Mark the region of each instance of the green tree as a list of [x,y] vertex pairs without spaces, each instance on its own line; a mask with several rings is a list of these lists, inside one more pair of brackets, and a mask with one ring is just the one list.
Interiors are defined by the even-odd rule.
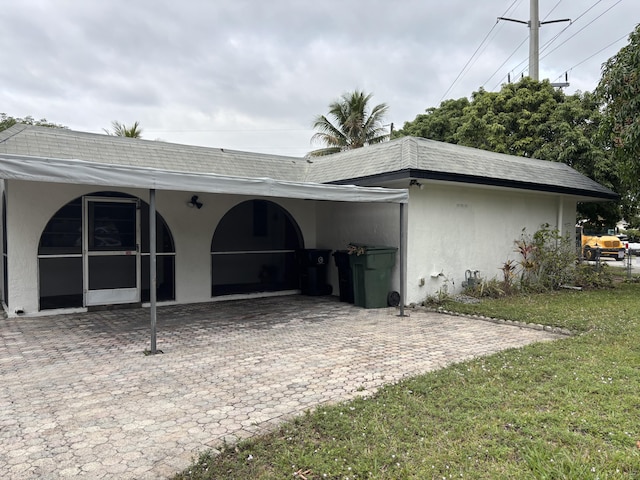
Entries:
[[406,122],[403,129],[393,133],[393,137],[396,138],[407,135],[411,136],[428,138],[451,143],[458,143],[455,136],[457,131],[460,126],[463,115],[464,109],[470,105],[469,99],[465,97],[456,100],[452,99],[443,101],[438,108],[434,107],[428,108],[425,114],[419,114],[413,122]]
[[[472,94],[471,99],[446,100],[437,108],[429,108],[426,114],[418,115],[413,122],[406,122],[402,130],[397,131],[396,136],[411,135],[508,154],[565,163],[600,183],[625,196],[618,169],[609,150],[598,134],[602,118],[598,97],[588,92],[567,95],[555,88],[547,81],[537,82],[527,77],[516,83],[505,84],[499,92],[488,92],[482,89]],[[594,220],[600,217],[610,224],[615,224],[621,215],[620,205],[612,202],[605,202],[595,204],[583,203],[579,205],[579,213],[583,218]]]
[[142,138],[142,130],[138,121],[135,121],[129,128],[125,124],[117,121],[112,121],[112,131],[105,129],[103,130],[109,135],[124,137],[137,138]]
[[596,91],[603,104],[604,121],[601,126],[601,133],[604,141],[610,145],[614,157],[623,171],[623,180],[631,195],[636,203],[640,195],[640,25],[629,35],[629,43],[603,65],[602,76]]
[[5,130],[17,124],[21,124],[41,126],[55,128],[68,128],[62,125],[53,123],[48,121],[44,118],[39,120],[35,120],[32,116],[27,116],[23,118],[13,117],[8,115],[4,113],[0,113],[0,131]]
[[324,145],[324,147],[308,153],[308,156],[322,156],[381,142],[388,140],[389,136],[383,124],[383,120],[388,110],[388,106],[384,103],[375,106],[370,110],[369,102],[373,95],[356,90],[356,91],[343,94],[340,99],[330,104],[328,117],[323,115],[317,116],[314,121],[314,129],[318,131],[312,136],[312,143]]

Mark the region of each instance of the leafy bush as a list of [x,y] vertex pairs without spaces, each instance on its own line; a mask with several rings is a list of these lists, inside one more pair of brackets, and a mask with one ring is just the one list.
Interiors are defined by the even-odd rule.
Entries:
[[574,284],[585,288],[609,288],[613,287],[613,281],[610,269],[608,265],[604,263],[597,265],[593,265],[586,263],[582,263],[576,266]]
[[565,285],[572,285],[590,288],[603,288],[612,286],[612,276],[606,264],[591,265],[578,263],[575,241],[570,235],[561,236],[557,229],[552,229],[548,224],[544,224],[532,236],[523,229],[520,238],[514,241],[516,247],[515,252],[519,253],[519,259],[506,261],[501,268],[503,279],[482,280],[466,288],[464,292],[471,296],[496,298],[519,293],[535,293],[556,290]]
[[520,286],[524,289],[531,291],[557,290],[563,284],[572,282],[575,276],[576,257],[575,242],[568,235],[562,236],[557,229],[551,229],[547,223],[532,235],[527,235],[524,228],[520,239],[515,241],[516,251],[520,253],[522,258],[519,263],[521,267]]

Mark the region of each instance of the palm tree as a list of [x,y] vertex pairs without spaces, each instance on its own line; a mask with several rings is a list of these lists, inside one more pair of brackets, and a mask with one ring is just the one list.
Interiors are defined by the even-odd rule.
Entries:
[[389,109],[385,103],[374,106],[369,113],[367,104],[373,95],[357,91],[342,94],[341,98],[329,105],[329,116],[333,119],[334,123],[323,115],[317,116],[314,122],[314,129],[318,131],[312,137],[312,143],[320,143],[325,147],[309,152],[307,156],[323,156],[346,150],[358,148],[368,145],[384,142],[390,138],[383,124],[383,118]]
[[126,125],[117,121],[112,121],[112,125],[113,131],[109,131],[108,129],[102,129],[109,135],[124,137],[137,138],[142,138],[142,130],[138,121],[135,121],[131,127],[126,127]]

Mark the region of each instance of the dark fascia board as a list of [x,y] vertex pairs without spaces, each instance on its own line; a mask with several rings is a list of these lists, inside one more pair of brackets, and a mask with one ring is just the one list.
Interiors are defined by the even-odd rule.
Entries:
[[334,184],[347,184],[365,186],[377,185],[385,182],[402,180],[419,179],[491,186],[524,190],[544,192],[587,197],[604,201],[616,201],[620,199],[620,195],[566,187],[525,182],[460,174],[414,169],[404,169],[397,171],[330,182]]

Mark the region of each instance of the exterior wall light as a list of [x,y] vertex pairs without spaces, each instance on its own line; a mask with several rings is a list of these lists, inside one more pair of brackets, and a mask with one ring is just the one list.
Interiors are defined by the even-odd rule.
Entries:
[[198,197],[197,195],[193,195],[187,204],[187,206],[191,208],[196,207],[197,209],[201,209],[203,207],[203,203],[199,201],[198,202]]

